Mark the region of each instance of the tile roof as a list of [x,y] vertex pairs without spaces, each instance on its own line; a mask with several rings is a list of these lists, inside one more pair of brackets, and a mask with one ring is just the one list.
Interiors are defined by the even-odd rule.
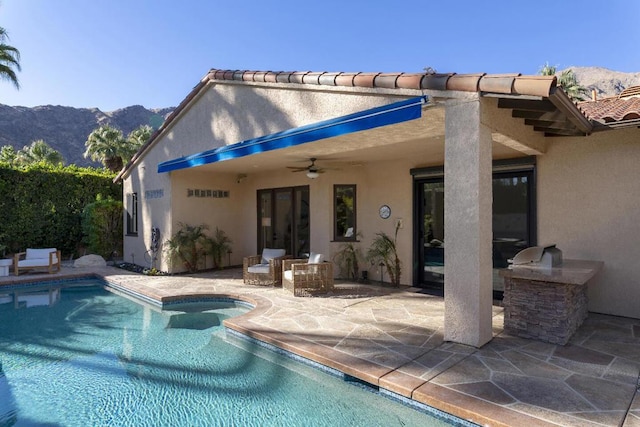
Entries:
[[[534,130],[544,132],[546,136],[571,135],[587,135],[593,131],[629,126],[640,121],[640,97],[617,98],[617,101],[591,101],[575,104],[557,84],[557,78],[553,76],[510,74],[499,74],[413,73],[322,72],[302,71],[283,72],[269,71],[230,70],[211,69],[167,118],[162,126],[152,136],[114,180],[120,180],[143,155],[155,141],[185,110],[190,103],[200,95],[202,90],[212,81],[227,81],[316,85],[321,86],[449,91],[481,92],[485,95],[495,96],[505,102],[514,97],[517,105],[509,105],[507,101],[499,108],[510,108],[516,113],[525,113],[530,110],[534,110],[530,124],[534,126]],[[554,111],[558,111],[560,119],[548,120],[544,117],[535,118]],[[601,124],[600,129],[594,129],[594,123]],[[610,122],[614,124],[603,125]]]
[[577,104],[578,108],[590,119],[604,124],[617,122],[622,125],[626,121],[637,123],[636,121],[640,118],[640,86],[636,86],[627,89],[617,96],[593,101],[586,101]]
[[294,71],[290,72],[234,70],[212,69],[201,81],[220,80],[232,80],[248,82],[285,83],[334,86],[361,87],[365,88],[451,90],[475,92],[487,92],[501,94],[539,96],[547,96],[555,90],[557,82],[556,76],[537,76],[514,74],[462,74],[448,73],[444,74],[428,73],[367,73]]
[[[550,100],[553,110],[561,110],[561,122],[555,121],[541,123],[536,121],[534,130],[542,132],[549,136],[560,135],[586,135],[592,131],[593,126],[570,99],[563,90],[557,87],[557,78],[553,76],[510,74],[493,74],[479,73],[475,74],[437,73],[365,73],[293,71],[295,72],[270,71],[227,70],[211,69],[207,75],[201,80],[201,84],[212,81],[232,81],[262,83],[280,83],[301,84],[321,86],[374,88],[387,89],[402,89],[446,91],[480,92],[486,96],[522,98],[536,104],[543,102],[540,98]],[[538,104],[532,108],[540,108]]]

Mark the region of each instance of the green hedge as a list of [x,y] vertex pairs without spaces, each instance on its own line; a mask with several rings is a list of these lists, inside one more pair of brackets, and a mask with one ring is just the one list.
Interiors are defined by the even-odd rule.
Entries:
[[106,259],[110,259],[114,257],[122,255],[123,243],[123,204],[121,200],[115,200],[112,198],[104,198],[99,194],[95,202],[88,204],[83,211],[82,224],[84,239],[90,253],[101,255]]
[[74,165],[66,166],[55,166],[44,164],[38,164],[17,168],[0,163],[0,245],[7,245],[7,254],[22,251],[28,247],[55,247],[63,251],[64,256],[77,255],[81,248],[83,237],[81,224],[83,211],[86,205],[95,202],[98,194],[105,198],[122,199],[122,187],[112,182],[115,175],[103,169],[81,168]]

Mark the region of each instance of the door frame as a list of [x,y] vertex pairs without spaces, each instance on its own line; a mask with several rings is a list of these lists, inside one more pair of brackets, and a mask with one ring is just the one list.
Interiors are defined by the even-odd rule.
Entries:
[[[410,170],[413,180],[413,285],[417,287],[425,287],[437,294],[443,294],[445,285],[439,286],[435,283],[424,282],[424,266],[420,264],[424,262],[424,248],[420,248],[424,238],[424,228],[422,215],[424,190],[422,184],[430,182],[444,182],[444,166],[438,167],[418,168]],[[526,174],[528,178],[528,212],[529,242],[531,246],[537,245],[537,175],[536,160],[534,156],[501,160],[493,160],[493,166],[492,179]],[[494,292],[494,298],[502,299],[502,292]]]
[[[296,212],[298,194],[298,190],[306,191],[308,200],[310,200],[309,184],[300,186],[281,187],[261,189],[256,190],[256,197],[257,219],[256,225],[257,229],[256,238],[258,253],[262,252],[264,241],[263,235],[262,214],[262,196],[265,194],[270,194],[270,212],[268,212],[271,223],[271,229],[276,221],[276,208],[275,197],[276,193],[281,192],[288,191],[291,198],[291,206],[289,210],[289,215],[291,219],[291,230],[297,230],[292,235],[291,242],[288,248],[284,248],[287,255],[300,255],[294,253],[296,249],[296,240],[294,235],[298,229],[298,220],[300,212]],[[310,225],[310,209],[308,209],[308,216],[307,220]],[[273,238],[270,238],[268,242],[273,243]],[[307,241],[310,239],[310,229]],[[310,241],[306,243],[310,248]]]

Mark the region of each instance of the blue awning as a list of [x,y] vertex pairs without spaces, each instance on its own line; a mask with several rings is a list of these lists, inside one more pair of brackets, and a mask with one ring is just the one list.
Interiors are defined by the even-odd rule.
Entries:
[[195,154],[163,162],[158,165],[158,173],[174,171],[237,158],[259,153],[296,146],[302,144],[319,140],[417,119],[421,117],[421,106],[428,101],[426,96],[422,96],[336,118],[244,141]]

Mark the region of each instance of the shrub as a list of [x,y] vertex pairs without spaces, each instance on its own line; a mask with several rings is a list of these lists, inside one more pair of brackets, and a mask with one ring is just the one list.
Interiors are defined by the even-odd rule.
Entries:
[[57,166],[38,163],[21,167],[13,167],[5,163],[0,165],[0,222],[4,236],[2,244],[7,246],[8,253],[21,251],[28,247],[56,247],[66,254],[76,254],[83,237],[82,228],[82,213],[86,205],[95,201],[97,194],[102,194],[104,198],[122,199],[122,187],[112,181],[115,175],[102,169],[90,168],[81,168],[74,165],[66,166]]
[[84,235],[84,242],[91,252],[102,256],[108,259],[112,258],[114,254],[122,254],[123,240],[123,203],[110,197],[105,199],[101,194],[98,194],[95,202],[88,204],[83,211],[82,220],[82,227]]

